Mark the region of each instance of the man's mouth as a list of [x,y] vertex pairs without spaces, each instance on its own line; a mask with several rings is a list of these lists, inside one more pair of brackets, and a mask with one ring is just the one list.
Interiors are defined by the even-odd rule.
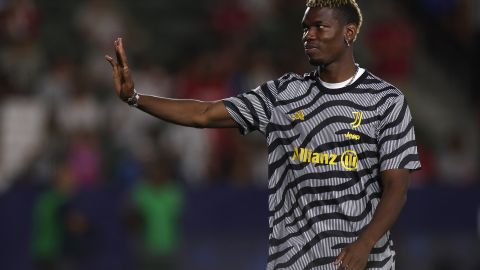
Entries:
[[318,49],[318,48],[314,46],[308,45],[304,47],[305,49],[305,51],[307,54],[312,53],[319,50]]
[[304,45],[305,52],[308,53],[315,52],[313,51],[318,50],[318,47],[314,44],[308,43]]

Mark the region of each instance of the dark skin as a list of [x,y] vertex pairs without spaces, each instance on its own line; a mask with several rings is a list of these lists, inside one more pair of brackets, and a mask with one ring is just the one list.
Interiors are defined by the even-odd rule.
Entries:
[[302,23],[303,34],[302,39],[306,54],[309,59],[310,64],[321,68],[320,77],[323,81],[330,83],[335,83],[344,81],[352,77],[356,70],[352,48],[347,45],[346,40],[351,44],[355,38],[357,31],[357,26],[354,24],[345,24],[341,18],[340,14],[333,9],[325,8],[307,8]]
[[[357,33],[357,25],[346,23],[342,16],[335,10],[328,8],[307,8],[302,22],[303,34],[302,39],[307,57],[312,65],[321,67],[320,77],[324,82],[334,83],[346,81],[357,72],[351,45],[354,41]],[[406,196],[410,178],[408,169],[393,169],[381,172],[381,179],[383,187],[383,194],[372,220],[362,231],[359,237],[341,250],[335,262],[338,269],[359,270],[365,269],[369,254],[377,241],[388,231],[395,222],[406,200]],[[200,128],[238,128],[238,124],[231,118],[222,101],[213,101],[183,100],[141,95],[138,101],[138,108],[154,116],[171,123]],[[122,40],[118,38],[114,44],[116,55],[116,60],[107,55],[106,59],[112,66],[115,89],[119,98],[125,101],[134,93],[134,83],[129,70],[128,63]]]
[[[238,124],[231,118],[222,101],[208,101],[172,99],[168,98],[145,95],[140,95],[138,102],[138,108],[156,117],[168,122],[180,125],[201,128],[237,128]],[[134,94],[134,83],[130,73],[127,59],[122,39],[118,38],[114,43],[116,57],[116,61],[110,56],[106,55],[105,58],[111,64],[112,68],[114,84],[117,96],[124,101],[125,101]]]

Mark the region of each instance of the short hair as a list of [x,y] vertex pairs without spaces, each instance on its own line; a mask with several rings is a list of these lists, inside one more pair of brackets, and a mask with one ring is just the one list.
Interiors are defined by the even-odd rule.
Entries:
[[357,25],[357,31],[356,36],[360,31],[360,29],[363,23],[363,16],[361,11],[356,1],[357,0],[307,0],[306,5],[308,7],[316,7],[325,8],[323,7],[335,9],[341,12],[345,19],[347,24],[353,23]]

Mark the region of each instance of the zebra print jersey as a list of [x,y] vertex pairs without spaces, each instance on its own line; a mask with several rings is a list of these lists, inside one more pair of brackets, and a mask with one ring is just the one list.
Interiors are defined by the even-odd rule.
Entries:
[[[323,86],[319,79],[317,70],[303,75],[289,73],[276,80],[270,81],[251,91],[224,100],[225,106],[244,134],[257,130],[266,136],[268,146],[269,206],[269,252],[267,270],[286,269],[315,269],[336,270],[334,262],[343,247],[357,239],[361,231],[371,221],[381,197],[380,171],[402,168],[415,170],[420,168],[411,115],[403,94],[398,89],[366,71],[350,85],[339,89],[330,89]],[[369,256],[367,269],[394,269],[395,255],[389,231],[376,243]]]

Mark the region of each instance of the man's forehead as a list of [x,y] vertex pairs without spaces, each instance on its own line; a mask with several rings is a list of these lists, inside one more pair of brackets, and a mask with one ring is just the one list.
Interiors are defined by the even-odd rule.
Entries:
[[336,10],[331,8],[325,7],[308,7],[305,11],[304,16],[302,20],[302,22],[324,21],[336,21],[338,20],[338,16]]

